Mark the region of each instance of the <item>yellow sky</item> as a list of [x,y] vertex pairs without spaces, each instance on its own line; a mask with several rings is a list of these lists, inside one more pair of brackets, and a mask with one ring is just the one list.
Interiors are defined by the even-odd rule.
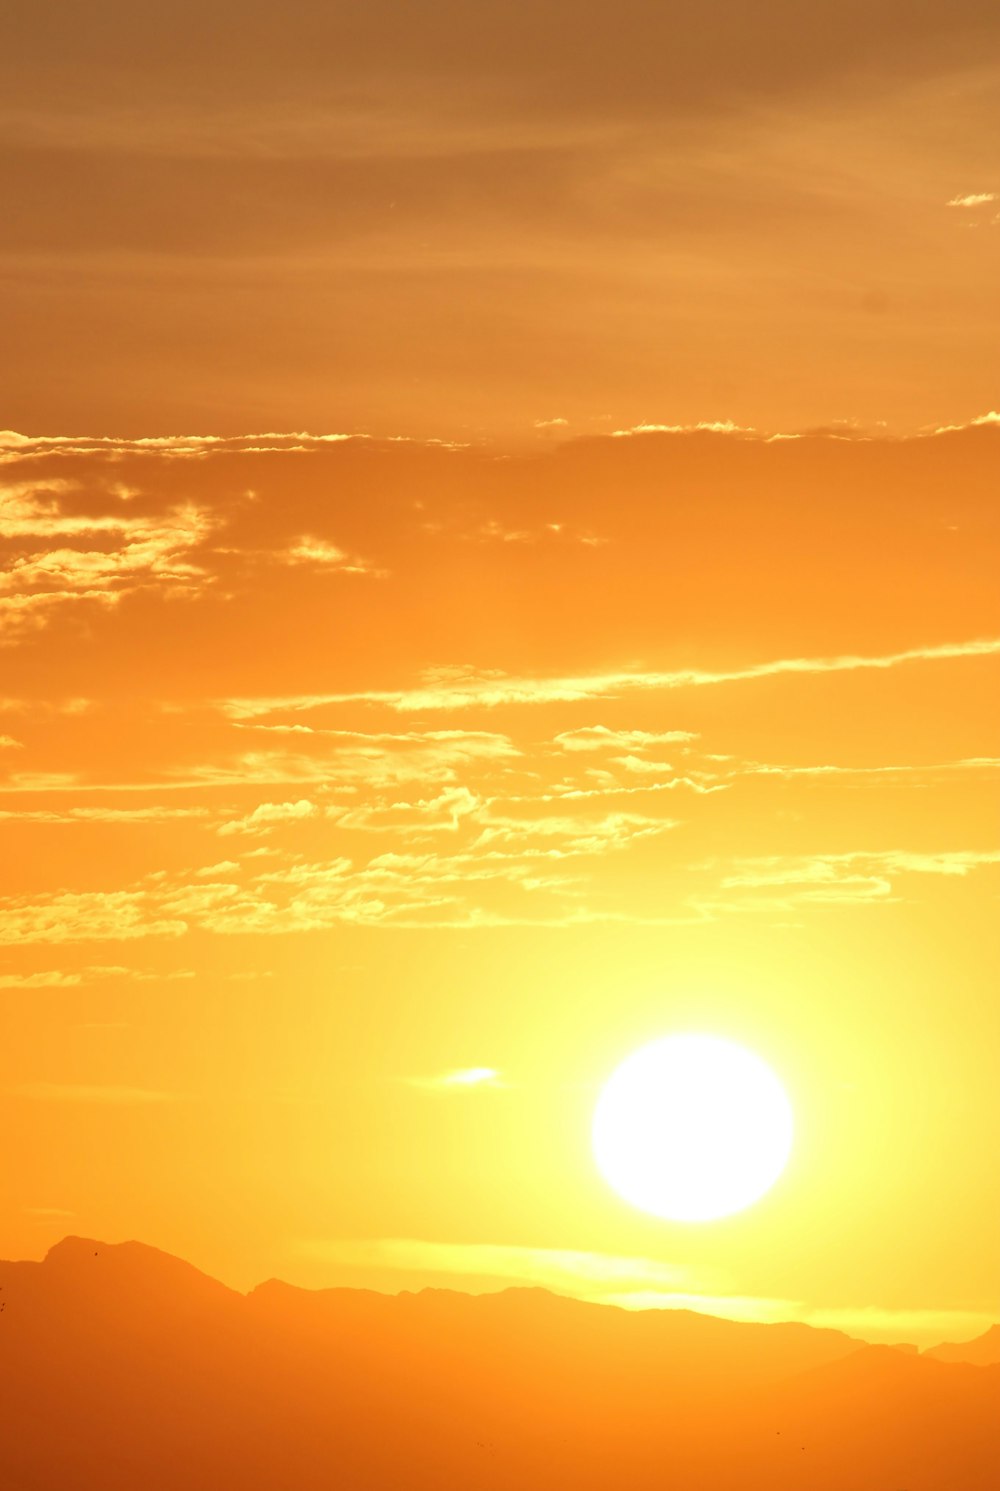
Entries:
[[[64,1232],[143,1238],[244,1287],[272,1274],[311,1284],[500,1286],[517,1280],[633,1304],[690,1302],[751,1318],[806,1318],[893,1340],[971,1335],[997,1313],[995,900],[997,896],[997,429],[991,421],[914,439],[818,436],[792,440],[720,431],[548,439],[534,450],[270,434],[228,440],[1,437],[0,967],[3,1254],[36,1256]],[[797,1116],[794,1158],[772,1194],[744,1214],[701,1228],[670,1224],[629,1209],[597,1176],[589,1123],[599,1085],[630,1050],[673,1029],[702,1030],[746,1043],[781,1074]]]

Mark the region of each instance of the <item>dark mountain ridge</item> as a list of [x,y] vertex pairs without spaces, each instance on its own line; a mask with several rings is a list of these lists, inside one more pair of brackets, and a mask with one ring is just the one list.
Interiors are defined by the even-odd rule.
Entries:
[[471,1488],[677,1487],[679,1491],[995,1491],[1000,1453],[1000,1367],[951,1364],[798,1324],[748,1325],[685,1312],[630,1312],[523,1288],[476,1296],[438,1289],[392,1296],[354,1289],[302,1290],[272,1279],[244,1296],[152,1247],[67,1238],[41,1262],[0,1263],[0,1401],[4,1406],[0,1475],[1,1491],[216,1491],[220,1486],[262,1491],[336,1486],[346,1491],[467,1491]]

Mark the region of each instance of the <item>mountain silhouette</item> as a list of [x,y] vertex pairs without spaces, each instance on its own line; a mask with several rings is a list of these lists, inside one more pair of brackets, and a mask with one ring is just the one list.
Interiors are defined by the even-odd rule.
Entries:
[[523,1288],[476,1296],[436,1289],[393,1296],[352,1289],[308,1291],[272,1280],[242,1296],[174,1257],[142,1245],[67,1238],[39,1262],[0,1263],[0,1403],[0,1491],[320,1491],[546,1491],[550,1488],[723,1491],[995,1491],[1000,1453],[1000,1366],[945,1362],[797,1324],[742,1324],[686,1312],[630,1312]]
[[1000,1364],[1000,1324],[994,1324],[982,1335],[969,1341],[960,1343],[944,1343],[929,1349],[924,1355],[943,1362],[964,1363],[986,1366]]

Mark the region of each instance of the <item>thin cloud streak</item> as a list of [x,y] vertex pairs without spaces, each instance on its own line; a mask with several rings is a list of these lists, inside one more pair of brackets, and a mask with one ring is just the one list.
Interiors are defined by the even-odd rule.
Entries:
[[451,1071],[440,1075],[427,1077],[413,1077],[405,1079],[408,1085],[423,1091],[446,1093],[458,1093],[487,1088],[497,1089],[507,1085],[501,1081],[501,1074],[495,1069],[487,1067],[475,1067]]
[[791,1321],[877,1340],[937,1340],[944,1336],[973,1336],[989,1327],[990,1316],[973,1311],[926,1308],[888,1308],[876,1305],[817,1307],[792,1298],[734,1294],[712,1289],[713,1280],[686,1267],[654,1259],[584,1251],[487,1244],[450,1244],[423,1240],[391,1239],[349,1240],[298,1239],[292,1244],[295,1254],[343,1268],[383,1269],[394,1272],[453,1276],[466,1289],[469,1281],[548,1289],[555,1293],[634,1311],[689,1311],[747,1323],[777,1323]]
[[620,672],[539,679],[493,673],[443,676],[418,689],[362,691],[263,698],[231,698],[218,701],[220,710],[234,720],[250,720],[281,712],[304,712],[336,704],[365,703],[381,705],[401,713],[524,704],[574,702],[641,691],[651,692],[753,681],[774,677],[890,670],[911,663],[1000,657],[1000,638],[981,638],[962,642],[912,648],[881,655],[846,654],[833,656],[785,658],[728,670],[685,669],[666,672]]
[[332,1240],[301,1239],[296,1245],[297,1253],[319,1260],[352,1267],[377,1266],[400,1271],[450,1274],[458,1277],[511,1281],[522,1285],[548,1288],[575,1293],[582,1286],[588,1294],[627,1284],[676,1289],[692,1282],[689,1270],[653,1259],[625,1257],[585,1251],[488,1244],[452,1244],[412,1239]]

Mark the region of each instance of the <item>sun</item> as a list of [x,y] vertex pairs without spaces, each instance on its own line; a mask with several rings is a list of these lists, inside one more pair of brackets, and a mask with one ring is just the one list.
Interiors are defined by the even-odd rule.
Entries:
[[705,1222],[743,1210],[764,1195],[783,1172],[792,1147],[794,1123],[790,1103],[780,1081],[763,1060],[742,1046],[714,1036],[684,1033],[668,1036],[642,1047],[621,1063],[604,1086],[593,1119],[593,1148],[599,1171],[619,1195],[638,1208],[672,1221]]

